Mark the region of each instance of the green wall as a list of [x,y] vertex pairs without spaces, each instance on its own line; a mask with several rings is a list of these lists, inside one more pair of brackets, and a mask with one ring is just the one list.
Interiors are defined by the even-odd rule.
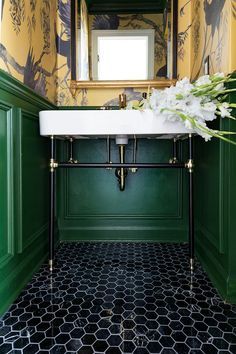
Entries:
[[[196,158],[195,162],[196,204],[195,208],[196,212],[196,236],[197,254],[199,259],[216,287],[226,301],[236,303],[236,181],[236,146],[222,142],[214,141],[205,144],[199,137],[196,142]],[[235,121],[224,119],[221,123],[221,129],[231,131],[236,131],[236,126]],[[232,102],[236,102],[236,94],[231,94],[230,99]]]
[[[115,169],[110,170],[102,169],[75,169],[71,170],[58,170],[59,186],[58,202],[59,200],[58,220],[61,240],[117,240],[126,241],[131,240],[152,241],[186,241],[188,236],[186,182],[187,172],[179,170],[149,169],[140,169],[134,174],[129,172],[126,181],[126,187],[124,192],[120,192],[115,174]],[[172,141],[139,139],[138,143],[137,162],[168,162],[172,153]],[[74,151],[74,157],[82,162],[107,162],[106,139],[97,140],[80,140],[75,142]],[[114,163],[119,161],[118,148],[112,139],[111,148],[111,159]],[[132,162],[132,153],[133,143],[132,139],[126,149],[126,162]],[[64,161],[68,159],[67,145],[65,143],[62,147],[60,158]]]
[[48,160],[49,152],[47,139],[39,137],[38,112],[43,109],[52,109],[54,106],[2,71],[0,71],[0,188],[0,300],[0,314],[4,311],[14,300],[22,288],[26,284],[47,254],[48,222],[48,193],[49,189],[48,176]]

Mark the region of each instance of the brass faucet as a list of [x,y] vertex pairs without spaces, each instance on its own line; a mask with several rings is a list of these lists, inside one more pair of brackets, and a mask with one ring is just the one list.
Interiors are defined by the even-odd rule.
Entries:
[[126,98],[126,94],[122,93],[123,94],[119,94],[119,108],[121,109],[125,109],[126,107],[126,102],[127,102]]

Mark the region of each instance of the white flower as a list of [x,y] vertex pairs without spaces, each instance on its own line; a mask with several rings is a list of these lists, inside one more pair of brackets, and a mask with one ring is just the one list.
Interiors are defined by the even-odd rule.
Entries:
[[208,134],[207,131],[204,130],[208,130],[208,128],[205,122],[204,122],[202,123],[201,124],[201,128],[199,127],[195,127],[194,130],[197,134],[204,138],[205,141],[207,141],[211,140],[212,136],[213,135]]
[[223,79],[225,76],[226,75],[222,72],[218,72],[216,73],[212,76],[212,80],[217,79]]
[[225,89],[224,84],[225,83],[221,83],[217,85],[214,89],[217,91],[219,91],[219,92],[224,90]]
[[195,86],[199,87],[198,86],[206,85],[207,84],[211,84],[210,76],[209,75],[205,75],[200,77],[199,77],[197,81],[196,79]]
[[207,102],[202,105],[202,114],[204,118],[205,121],[211,121],[217,118],[215,114],[217,107],[215,103],[213,102]]
[[211,140],[212,136],[209,134],[208,134],[202,130],[200,129],[195,129],[195,132],[203,138],[204,138],[204,139],[206,142]]
[[149,100],[149,108],[153,110],[155,114],[162,118],[165,121],[176,122],[181,122],[188,130],[193,131],[202,136],[206,141],[210,140],[212,136],[214,136],[216,132],[207,127],[207,122],[216,119],[219,114],[223,117],[230,117],[231,109],[229,104],[225,102],[221,103],[219,97],[216,93],[224,92],[226,79],[223,73],[217,73],[213,76],[205,75],[200,77],[193,85],[187,77],[177,82],[175,86],[172,86],[163,90],[159,90],[153,89],[152,93]]
[[185,120],[184,123],[185,127],[190,130],[194,129],[193,128],[193,127],[190,121],[189,120]]
[[177,89],[182,91],[180,92],[184,95],[189,94],[194,87],[190,82],[190,80],[189,79],[185,77],[185,78],[181,80],[176,83],[176,88],[179,88]]
[[229,108],[229,104],[226,102],[224,102],[220,105],[218,105],[218,108],[220,112],[222,118],[229,117],[231,116],[231,111],[233,110]]

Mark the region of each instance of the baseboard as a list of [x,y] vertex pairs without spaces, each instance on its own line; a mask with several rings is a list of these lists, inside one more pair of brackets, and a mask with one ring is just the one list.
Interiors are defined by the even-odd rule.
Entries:
[[[199,261],[209,277],[214,286],[218,291],[220,295],[226,302],[229,301],[227,288],[228,286],[228,279],[227,272],[221,265],[219,261],[219,259],[212,251],[211,253],[207,252],[206,251],[206,244],[202,245],[201,243],[197,241],[196,244],[196,255]],[[234,300],[236,301],[236,297]],[[195,238],[198,239],[198,237]]]
[[[30,280],[34,274],[40,267],[45,260],[47,256],[46,249],[46,244],[39,243],[38,248],[34,245],[33,249],[28,256],[23,259],[21,263],[17,265],[17,269],[9,273],[9,276],[1,282],[1,293],[4,294],[5,301],[2,301],[4,296],[1,296],[2,299],[0,305],[0,314],[2,315],[16,299],[22,290]],[[36,264],[33,266],[32,268],[32,264]],[[19,283],[19,279],[21,279]]]
[[110,228],[108,229],[104,228],[100,229],[94,228],[89,229],[77,228],[67,228],[65,229],[60,229],[60,240],[79,241],[86,241],[90,240],[95,241],[137,241],[172,242],[187,242],[187,231],[183,230],[175,229],[171,230],[159,229],[152,229],[150,230],[146,228],[142,229],[138,228],[138,229],[129,230],[125,229],[118,229]]

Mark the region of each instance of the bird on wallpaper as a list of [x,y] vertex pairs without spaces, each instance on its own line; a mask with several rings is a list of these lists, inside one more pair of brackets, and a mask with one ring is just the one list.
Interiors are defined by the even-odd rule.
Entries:
[[205,20],[207,25],[210,26],[211,26],[211,37],[213,38],[216,31],[217,30],[219,30],[221,15],[222,11],[224,7],[225,3],[226,0],[204,0],[204,4]]
[[1,11],[1,21],[3,16],[3,15],[4,1],[6,0],[2,0],[1,8],[2,6]]
[[236,0],[232,0],[231,4],[232,6],[232,13],[235,20],[236,20]]
[[[203,48],[200,55],[198,47],[197,48],[196,55],[201,56],[201,60],[195,62],[192,68],[192,72],[191,77],[193,81],[199,76],[202,70],[206,56],[207,55],[213,55],[212,49],[215,41],[213,40],[216,32],[218,33],[217,48],[218,50],[222,45],[222,41],[219,37],[219,31],[221,23],[222,15],[222,11],[227,0],[204,0],[203,6],[204,6],[205,21],[206,25],[210,27],[210,31],[206,27],[205,32],[205,38]],[[194,32],[195,37],[199,31],[200,31],[199,27],[198,30]],[[195,69],[195,63],[198,63],[198,70]],[[195,38],[195,43],[198,43],[199,38]],[[200,0],[197,1],[198,7],[200,7]],[[199,21],[198,28],[200,25]],[[210,32],[210,36],[209,33]]]
[[[60,19],[62,23],[62,30],[59,36],[56,32],[56,43],[57,53],[67,58],[67,65],[70,70],[71,66],[71,43],[70,45],[71,37],[71,10],[70,1],[64,2],[61,0],[59,0],[58,5],[58,11]],[[65,37],[67,39],[62,39]]]
[[217,48],[219,48],[222,46],[222,42],[219,37],[219,30],[221,23],[222,13],[226,0],[204,0],[204,5],[205,19],[207,26],[210,26],[210,35],[209,40],[211,37],[211,45],[209,49],[209,53],[211,56],[214,42],[214,38],[216,32],[218,35],[217,44],[218,42]]
[[0,42],[0,57],[4,62],[9,73],[11,74],[11,70],[12,68],[18,73],[23,76],[23,82],[28,86],[36,91],[41,95],[46,96],[47,90],[46,88],[47,84],[47,78],[52,76],[55,70],[55,68],[52,73],[46,70],[47,69],[42,68],[41,61],[45,53],[46,52],[42,52],[40,57],[36,62],[33,53],[33,49],[30,47],[25,65],[20,65]]
[[39,67],[41,60],[42,56],[41,54],[41,58],[37,61],[35,61],[32,48],[31,47],[28,53],[27,60],[24,69],[24,76],[23,81],[26,85],[40,94],[45,97],[47,92],[46,85],[47,85],[46,80],[46,78],[42,70],[40,73],[40,69]]
[[120,24],[119,16],[114,14],[109,14],[111,15],[95,15],[94,17],[92,26],[93,30],[114,30],[119,28],[119,22]]

